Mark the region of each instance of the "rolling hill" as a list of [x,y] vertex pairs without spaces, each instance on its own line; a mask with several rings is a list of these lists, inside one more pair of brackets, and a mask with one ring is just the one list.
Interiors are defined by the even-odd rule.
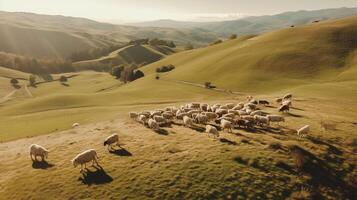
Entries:
[[138,65],[149,64],[157,61],[169,55],[173,54],[176,50],[166,46],[162,46],[158,45],[157,46],[147,45],[129,45],[122,48],[112,52],[109,54],[100,58],[92,60],[81,61],[72,64],[78,70],[93,69],[99,71],[102,69],[106,69],[110,64],[119,65],[125,65],[125,66],[133,64]]
[[303,11],[287,12],[275,15],[257,16],[246,17],[242,19],[228,21],[214,22],[188,22],[169,20],[163,20],[144,22],[132,24],[132,25],[146,27],[157,27],[184,28],[188,29],[193,28],[200,28],[209,31],[215,32],[221,34],[227,35],[232,34],[244,35],[253,34],[257,34],[295,25],[301,25],[305,24],[310,23],[317,20],[321,21],[323,20],[334,19],[352,16],[357,15],[357,8],[337,8],[333,9],[328,9],[307,11]]
[[157,38],[167,40],[172,40],[179,45],[183,45],[189,42],[197,46],[201,46],[217,38],[217,34],[200,29],[180,30],[169,28],[158,28],[138,27],[118,25],[97,22],[89,19],[60,16],[42,15],[29,13],[9,12],[0,11],[0,51],[28,56],[38,58],[63,59],[76,52],[98,48],[106,47],[110,45],[117,44],[126,43],[130,40],[144,38]]

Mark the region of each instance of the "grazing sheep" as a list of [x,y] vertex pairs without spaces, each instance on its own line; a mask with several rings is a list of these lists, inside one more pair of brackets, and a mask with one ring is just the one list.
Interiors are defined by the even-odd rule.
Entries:
[[239,111],[237,110],[230,109],[229,111],[228,109],[228,114],[230,114],[239,115]]
[[73,123],[72,128],[75,128],[79,126],[81,124],[77,123]]
[[220,106],[219,109],[229,110],[227,109],[229,109],[228,106],[224,105],[222,106]]
[[[44,160],[45,162],[45,157],[47,160],[49,151],[45,148],[41,146],[36,144],[32,144],[30,147],[30,154],[31,160],[36,161],[37,161],[37,156],[40,156],[43,162]],[[33,158],[34,155],[34,160]]]
[[238,113],[240,116],[247,115],[249,114],[247,112],[243,110],[239,110]]
[[229,109],[231,109],[235,107],[235,104],[233,103],[228,103],[224,105]]
[[235,114],[233,113],[227,113],[229,114],[225,114],[221,117],[225,118],[223,117],[234,118],[235,116]]
[[286,100],[282,102],[282,105],[286,105],[290,107],[291,105],[292,107],[292,101],[290,100]]
[[218,116],[216,113],[212,112],[204,112],[203,114],[207,116],[209,121],[211,121],[217,118]]
[[270,104],[269,101],[265,100],[258,100],[258,104],[266,106]]
[[196,123],[202,124],[206,124],[208,121],[209,120],[207,116],[203,114],[199,114],[194,118]]
[[288,105],[283,105],[279,108],[279,112],[289,112],[289,108],[290,109]]
[[92,165],[96,164],[96,165],[100,167],[100,166],[97,159],[98,159],[98,157],[96,151],[94,149],[90,149],[90,150],[85,151],[77,155],[72,161],[73,166],[76,167],[80,164],[81,166],[81,173],[83,170],[83,164],[85,169],[86,167],[86,163],[91,162],[92,162]]
[[253,99],[248,102],[252,104],[258,105],[258,101],[254,99]]
[[129,115],[130,118],[132,119],[136,119],[138,117],[138,113],[134,112],[130,112]]
[[233,110],[240,110],[245,106],[243,105],[236,105],[236,106],[231,109]]
[[119,146],[119,136],[116,134],[112,134],[112,135],[106,138],[104,142],[104,146],[108,145],[108,150],[112,149],[112,145],[117,144],[115,145]]
[[139,115],[139,117],[137,119],[138,122],[144,124],[145,124],[148,118],[144,115]]
[[162,116],[163,117],[167,120],[172,120],[174,116],[174,114],[172,112],[168,111],[167,111],[163,113]]
[[188,127],[193,125],[193,121],[192,118],[188,117],[189,116],[184,116],[183,118],[184,126],[188,126]]
[[267,115],[268,118],[270,122],[277,122],[277,123],[281,122],[285,122],[285,118],[281,116],[277,115]]
[[221,109],[221,108],[217,110],[216,111],[215,113],[220,116],[224,116],[223,115],[228,113],[228,110],[226,109]]
[[258,111],[254,111],[250,113],[251,116],[260,115],[258,116],[263,116],[264,114],[264,112],[260,110],[256,110]]
[[211,125],[206,125],[206,129],[205,132],[209,134],[208,135],[212,134],[213,136],[218,138],[219,137],[219,133],[217,129],[215,129],[217,128]]
[[150,128],[154,130],[158,130],[159,128],[159,126],[157,122],[153,119],[149,119],[148,122],[149,129]]
[[252,103],[246,103],[245,105],[244,103],[244,108],[248,108],[254,110],[256,109],[257,105]]
[[199,109],[200,107],[200,103],[194,102],[192,103],[190,103],[188,107],[189,108],[195,109]]
[[229,121],[225,119],[223,119],[221,120],[221,124],[220,124],[223,132],[225,129],[228,129],[228,132],[232,132],[233,125],[232,122]]
[[162,116],[154,116],[153,119],[158,123],[166,123],[166,121],[164,117]]
[[265,116],[263,116],[255,115],[254,118],[257,124],[263,126],[269,126],[269,118]]
[[140,115],[144,115],[146,118],[150,118],[150,114],[151,116],[150,112],[146,111],[138,113],[139,117]]
[[197,110],[192,110],[188,112],[187,113],[191,118],[193,114],[197,114],[200,112]]
[[310,126],[309,125],[305,125],[305,126],[301,128],[298,130],[297,131],[297,135],[300,137],[305,137],[310,131]]
[[283,100],[282,98],[276,98],[275,101],[276,103],[281,104]]
[[246,99],[248,102],[252,100],[253,98],[253,96],[247,96]]
[[157,116],[159,116],[163,113],[160,111],[155,111],[151,112],[150,116],[152,117]]
[[219,104],[215,104],[211,107],[212,111],[213,112],[214,112],[218,109],[219,109],[221,105]]
[[188,114],[183,112],[184,113],[181,113],[175,117],[177,117],[177,119],[181,119],[182,120],[186,115],[188,118]]
[[292,94],[287,94],[282,98],[285,99],[292,99]]
[[208,111],[209,105],[204,103],[205,104],[200,104],[200,109],[203,111]]
[[241,116],[242,119],[249,121],[253,121],[254,122],[255,121],[253,116],[247,115],[245,116]]

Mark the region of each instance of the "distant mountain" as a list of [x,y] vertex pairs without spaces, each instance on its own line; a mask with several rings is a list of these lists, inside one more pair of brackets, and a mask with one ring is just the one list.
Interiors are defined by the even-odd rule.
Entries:
[[4,12],[0,11],[0,51],[38,58],[62,59],[67,58],[73,53],[88,50],[126,43],[130,40],[142,38],[156,38],[173,41],[179,45],[184,45],[189,42],[196,46],[201,46],[205,45],[218,37],[218,34],[197,28],[184,30],[179,30],[171,28],[161,28],[139,27],[109,24],[97,22],[89,19],[54,15],[42,15],[30,13],[10,12]]
[[165,28],[163,27],[178,28],[185,28],[187,29],[198,28],[224,35],[231,34],[245,35],[250,34],[255,34],[273,30],[293,25],[300,25],[312,22],[312,21],[321,20],[334,19],[352,16],[357,15],[357,8],[336,8],[334,9],[329,9],[309,11],[305,11],[287,12],[280,14],[275,15],[257,16],[247,17],[242,19],[229,21],[213,22],[186,22],[170,20],[161,20],[138,23],[132,24],[132,25],[144,27],[158,27]]

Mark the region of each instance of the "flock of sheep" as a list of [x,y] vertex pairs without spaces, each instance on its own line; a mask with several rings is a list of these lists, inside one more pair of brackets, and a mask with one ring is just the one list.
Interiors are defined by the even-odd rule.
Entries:
[[[268,114],[261,109],[261,106],[267,106],[271,103],[266,100],[255,100],[252,96],[248,96],[246,102],[241,102],[237,104],[233,103],[228,103],[223,105],[219,104],[210,105],[206,103],[191,103],[177,107],[169,107],[159,110],[138,112],[130,112],[129,117],[154,130],[158,130],[161,126],[172,123],[175,120],[181,120],[186,127],[191,127],[196,124],[199,125],[203,125],[206,127],[205,132],[219,138],[219,133],[218,126],[222,131],[227,130],[230,132],[235,128],[253,129],[255,126],[266,127],[270,126],[270,123],[274,123],[285,122],[285,118],[280,115],[274,115]],[[292,105],[292,94],[288,94],[281,98],[277,98],[276,101],[280,105],[278,109],[281,112],[289,112],[290,108]],[[305,136],[309,131],[311,126],[307,125],[296,131],[299,136]]]
[[[270,126],[270,123],[274,123],[285,122],[285,118],[280,115],[272,115],[268,114],[261,109],[261,106],[267,106],[271,103],[266,100],[256,100],[251,96],[247,96],[247,102],[242,102],[237,104],[233,103],[228,103],[223,105],[219,104],[210,105],[205,103],[191,103],[184,105],[179,108],[175,107],[168,107],[162,110],[148,111],[144,111],[139,113],[133,112],[129,112],[129,117],[154,130],[159,130],[161,126],[169,124],[176,120],[181,120],[186,127],[191,127],[195,125],[205,125],[205,132],[217,138],[220,136],[219,132],[219,127],[222,131],[227,130],[231,133],[234,128],[252,129],[257,126],[264,127]],[[79,154],[72,159],[72,163],[74,167],[81,165],[81,173],[83,170],[83,165],[86,169],[86,164],[92,162],[92,165],[96,164],[99,168],[97,152],[93,149],[90,149]],[[36,144],[32,144],[30,147],[30,156],[33,161],[37,161],[37,157],[41,157],[42,161],[48,158],[49,151],[45,148]],[[276,99],[276,102],[280,104],[279,112],[288,112],[292,104],[292,95],[288,94],[281,98]],[[120,147],[118,134],[114,134],[104,139],[104,146],[108,145],[108,150],[112,150],[114,144]],[[296,132],[300,136],[305,136],[310,130],[310,125],[306,125]],[[74,123],[72,127],[74,128],[80,125],[78,123]]]
[[[72,159],[72,163],[74,167],[76,167],[81,164],[81,173],[83,170],[83,165],[85,169],[86,168],[86,164],[92,162],[92,165],[96,164],[96,165],[100,167],[98,160],[97,152],[93,149],[89,149],[79,154]],[[30,147],[30,156],[33,162],[34,161],[38,161],[36,157],[41,157],[41,160],[44,161],[48,158],[48,155],[49,151],[45,148],[44,147],[37,144],[32,144]],[[114,144],[115,145],[120,146],[119,143],[119,138],[118,134],[112,134],[111,136],[107,137],[104,141],[104,146],[108,145],[108,150],[112,149]],[[80,124],[76,123],[71,127],[76,127]]]

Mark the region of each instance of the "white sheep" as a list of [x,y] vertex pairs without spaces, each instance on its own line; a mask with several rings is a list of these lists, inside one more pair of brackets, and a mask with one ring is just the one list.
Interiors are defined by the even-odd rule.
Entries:
[[220,124],[223,131],[226,129],[228,129],[228,132],[232,132],[232,128],[233,126],[232,122],[229,121],[225,119],[222,119],[221,122],[221,124]]
[[[30,147],[30,156],[32,160],[33,160],[37,161],[37,156],[40,156],[43,162],[44,160],[45,162],[45,157],[47,160],[49,151],[45,148],[41,146],[36,144],[32,144]],[[34,159],[33,158],[34,155]]]
[[262,126],[268,126],[269,124],[269,118],[265,116],[263,116],[255,115],[254,118],[257,124],[261,125]]
[[277,115],[267,115],[268,118],[270,122],[277,122],[279,125],[279,122],[285,122],[285,118],[281,116]]
[[264,114],[264,112],[260,110],[256,110],[258,111],[254,111],[250,113],[251,116],[260,115],[258,116],[263,116]]
[[81,124],[77,123],[73,123],[72,126],[72,128],[75,128],[79,126]]
[[153,119],[149,119],[148,122],[149,129],[150,128],[154,130],[158,130],[159,128],[159,126],[157,122]]
[[144,115],[139,115],[139,117],[137,119],[138,122],[144,124],[145,124],[148,118]]
[[179,119],[182,119],[186,116],[188,116],[188,114],[184,112],[181,113],[176,116],[178,120]]
[[117,146],[121,146],[119,144],[119,138],[118,134],[113,134],[111,135],[104,140],[104,146],[108,145],[108,148],[109,150],[113,148],[112,147],[115,143]]
[[154,120],[159,123],[166,123],[166,119],[162,116],[159,116],[157,115],[153,117]]
[[215,129],[217,128],[211,125],[206,125],[206,128],[205,132],[208,133],[209,136],[211,134],[218,138],[219,137],[219,133],[217,129]]
[[237,105],[231,109],[235,110],[240,110],[244,107],[244,103],[243,105],[239,104]]
[[209,119],[206,115],[202,114],[199,114],[194,118],[197,123],[202,124],[206,124],[209,120]]
[[229,109],[231,109],[235,107],[235,104],[233,103],[228,103],[224,105]]
[[207,111],[209,107],[209,105],[205,103],[201,103],[203,104],[200,104],[200,109],[203,111]]
[[174,115],[172,112],[168,111],[164,112],[162,115],[166,120],[170,120],[173,119]]
[[305,126],[301,128],[298,130],[297,131],[297,135],[300,137],[305,137],[310,131],[310,126],[309,125],[305,125]]
[[292,101],[290,100],[284,100],[282,103],[282,105],[286,105],[290,107],[292,106]]
[[188,117],[189,116],[184,116],[183,119],[184,125],[187,126],[192,126],[193,125],[193,121],[192,118]]
[[291,99],[292,98],[292,94],[287,94],[282,98],[285,99]]
[[226,113],[228,114],[224,114],[222,117],[234,118],[235,116],[235,114],[233,113]]
[[216,113],[212,112],[204,112],[203,114],[207,116],[209,121],[211,121],[217,118],[218,116]]
[[73,159],[72,158],[72,163],[74,167],[77,167],[80,163],[81,167],[81,173],[83,170],[83,164],[86,169],[86,163],[91,162],[92,162],[92,167],[95,164],[100,167],[100,166],[97,159],[98,159],[98,157],[96,151],[94,149],[90,149],[90,150],[85,151],[79,154]]
[[221,116],[228,113],[228,110],[227,109],[223,109],[219,108],[220,109],[217,109],[215,113],[220,116]]

